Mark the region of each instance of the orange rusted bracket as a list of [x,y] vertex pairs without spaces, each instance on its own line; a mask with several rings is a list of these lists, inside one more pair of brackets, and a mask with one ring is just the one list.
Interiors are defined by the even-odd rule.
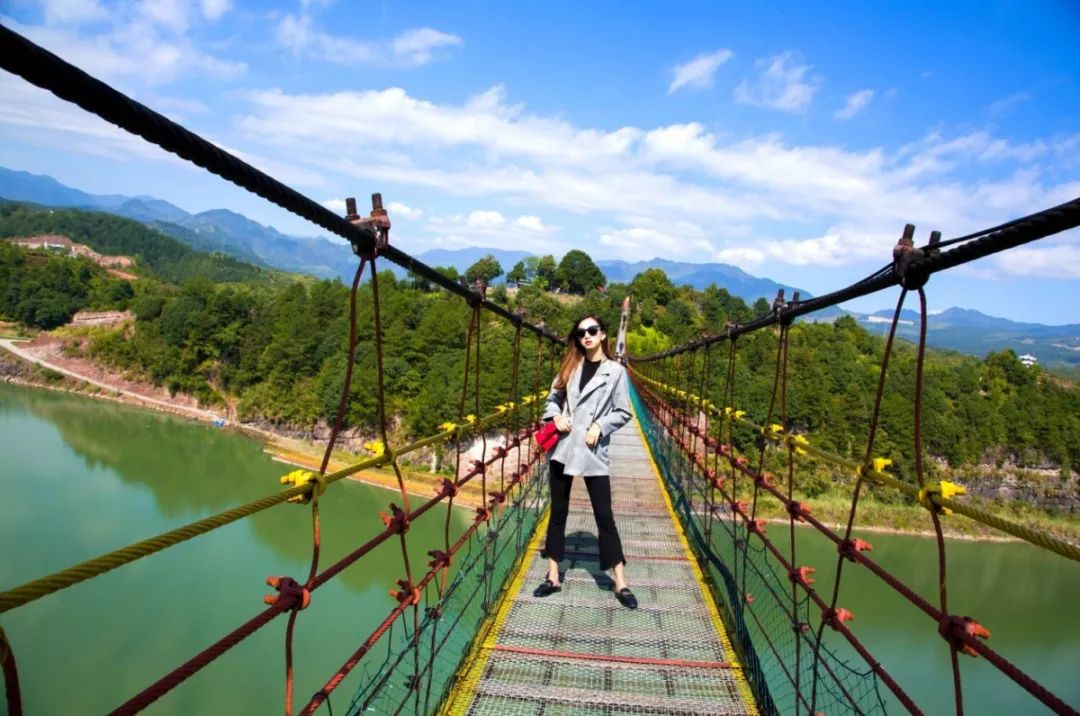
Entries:
[[856,553],[867,551],[872,551],[872,547],[871,543],[861,539],[856,538],[852,540],[843,540],[837,545],[838,551],[842,556],[852,562],[856,562]]
[[839,625],[850,620],[854,620],[855,616],[852,612],[846,609],[837,607],[835,608],[823,609],[823,615],[825,623],[835,630],[839,628]]
[[390,527],[393,533],[405,534],[408,530],[409,526],[409,516],[404,511],[395,504],[391,502],[390,507],[392,514],[391,516],[384,512],[380,512],[380,517],[385,526]]
[[368,217],[360,217],[357,213],[356,200],[352,197],[346,198],[346,219],[363,232],[364,237],[370,239],[370,245],[365,245],[357,239],[352,241],[354,253],[362,258],[373,258],[389,245],[389,234],[391,223],[387,212],[383,207],[381,193],[373,193],[372,198],[372,211]]
[[789,575],[790,581],[799,584],[808,590],[811,589],[811,585],[817,581],[811,576],[817,569],[809,566],[801,566],[790,570]]
[[421,597],[419,588],[414,586],[406,579],[396,580],[400,590],[389,589],[390,595],[395,598],[399,605],[407,606],[419,604]]
[[266,595],[263,599],[265,604],[272,605],[283,599],[293,599],[292,608],[305,609],[310,605],[310,591],[305,587],[288,576],[272,576],[266,578],[266,583],[278,591],[278,595]]
[[952,647],[965,654],[972,656],[978,656],[977,652],[969,645],[978,638],[985,639],[991,636],[990,631],[984,627],[977,621],[969,617],[962,617],[950,615],[944,615],[939,622],[939,633]]

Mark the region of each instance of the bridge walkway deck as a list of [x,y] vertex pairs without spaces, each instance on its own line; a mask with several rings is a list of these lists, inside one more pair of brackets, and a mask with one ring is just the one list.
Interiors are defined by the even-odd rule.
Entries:
[[625,609],[612,594],[612,580],[599,569],[595,524],[584,483],[575,479],[567,528],[567,551],[562,591],[541,599],[532,594],[546,574],[546,560],[539,551],[547,520],[543,521],[485,639],[477,645],[442,713],[502,716],[525,714],[532,716],[654,714],[757,714],[751,693],[700,572],[682,534],[636,420],[611,437],[613,506],[627,562],[626,575],[639,602],[638,610]]

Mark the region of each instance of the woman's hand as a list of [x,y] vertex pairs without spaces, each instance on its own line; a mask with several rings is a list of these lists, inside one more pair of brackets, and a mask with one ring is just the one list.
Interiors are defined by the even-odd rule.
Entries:
[[553,421],[560,432],[565,433],[571,431],[572,423],[569,417],[564,415],[558,415],[554,417]]
[[586,445],[591,448],[596,445],[600,437],[600,428],[598,424],[594,422],[589,428],[586,434],[585,439]]

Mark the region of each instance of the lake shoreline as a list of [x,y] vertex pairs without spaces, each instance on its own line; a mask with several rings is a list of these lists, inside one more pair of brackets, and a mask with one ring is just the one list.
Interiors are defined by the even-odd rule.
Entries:
[[[38,388],[103,400],[132,407],[140,407],[207,424],[209,411],[190,407],[180,401],[171,406],[154,397],[116,391],[112,394],[68,369],[63,370],[62,380],[52,384],[44,380],[33,378],[32,367],[35,363],[51,370],[57,369],[44,360],[30,361],[27,357],[10,351],[10,340],[0,341],[1,356],[10,356],[25,369],[23,377],[0,369],[0,380],[31,388]],[[238,432],[261,443],[265,452],[274,460],[293,467],[318,471],[325,446],[254,426],[232,421],[225,423],[222,429]],[[366,470],[347,479],[400,494],[396,476],[392,470]],[[404,481],[409,496],[432,496],[442,474],[407,472]],[[975,534],[946,529],[944,535],[947,540],[968,542],[1007,543],[1024,541],[1011,535]],[[863,532],[929,538],[936,538],[933,530],[911,530],[884,524],[857,524],[856,531]],[[481,506],[480,489],[463,489],[455,500],[454,506],[471,510]],[[349,465],[349,461],[339,455],[330,459],[327,472],[333,472]],[[842,532],[846,527],[845,523],[822,522],[831,529]],[[786,524],[788,520],[781,517],[769,517],[764,520],[771,524]],[[148,391],[154,388],[143,386]]]
[[[24,387],[74,395],[152,411],[209,425],[218,417],[209,411],[187,405],[187,400],[143,394],[156,390],[153,386],[143,386],[143,391],[123,390],[116,386],[110,387],[108,379],[93,379],[79,373],[70,366],[61,366],[40,358],[24,355],[27,351],[12,350],[11,339],[0,340],[0,356],[7,361],[7,366],[18,365],[19,372],[3,368],[4,361],[0,359],[0,381]],[[260,443],[271,459],[291,467],[318,471],[326,446],[235,421],[227,421],[219,429],[239,433]],[[436,485],[444,476],[440,474],[405,471],[404,482],[409,496],[427,498],[434,495]],[[392,470],[365,470],[346,479],[401,494],[397,479]],[[453,506],[470,511],[482,505],[480,490],[469,485],[455,499]],[[339,454],[331,457],[326,471],[335,472],[363,458],[357,455],[351,460]],[[52,381],[34,375],[34,366],[59,373],[59,379]]]

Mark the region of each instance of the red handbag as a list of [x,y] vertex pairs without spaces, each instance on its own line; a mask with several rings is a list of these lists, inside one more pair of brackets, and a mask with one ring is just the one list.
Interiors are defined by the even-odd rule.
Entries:
[[534,433],[534,437],[539,447],[547,453],[551,452],[559,442],[561,435],[553,420],[544,424]]

